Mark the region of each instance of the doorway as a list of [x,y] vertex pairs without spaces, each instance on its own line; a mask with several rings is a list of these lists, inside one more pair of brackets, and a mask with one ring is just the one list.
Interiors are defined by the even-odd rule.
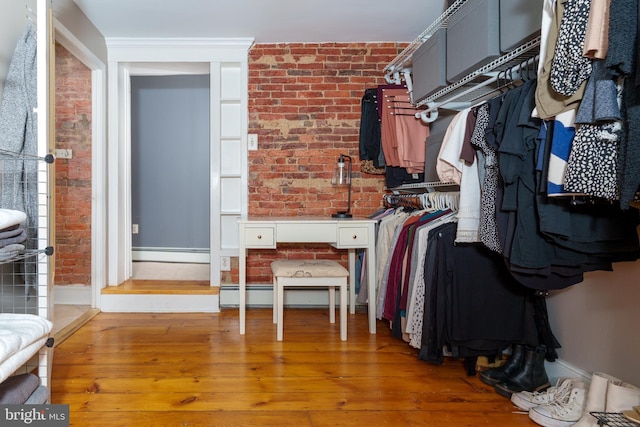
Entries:
[[54,335],[58,344],[98,312],[100,290],[106,283],[104,242],[106,233],[105,210],[105,199],[98,196],[104,193],[105,156],[101,155],[105,147],[104,64],[96,57],[60,23],[55,20],[55,44],[50,47],[54,50],[55,64],[55,96],[52,111],[56,120],[55,133],[55,215],[55,266],[53,301]]
[[[209,280],[210,218],[210,75],[201,73],[189,66],[190,73],[180,72],[167,75],[131,75],[131,204],[133,280]],[[159,64],[157,72],[163,74],[163,67]]]

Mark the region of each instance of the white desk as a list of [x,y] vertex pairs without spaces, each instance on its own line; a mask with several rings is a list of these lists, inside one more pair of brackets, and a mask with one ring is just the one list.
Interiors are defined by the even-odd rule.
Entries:
[[239,231],[239,286],[240,334],[245,334],[246,320],[246,258],[248,249],[275,249],[278,243],[326,243],[338,249],[347,249],[349,253],[349,302],[351,315],[355,313],[355,249],[362,248],[367,250],[366,266],[368,289],[368,308],[369,330],[371,334],[376,333],[376,311],[375,232],[376,220],[363,218],[339,219],[328,217],[250,217],[238,219]]

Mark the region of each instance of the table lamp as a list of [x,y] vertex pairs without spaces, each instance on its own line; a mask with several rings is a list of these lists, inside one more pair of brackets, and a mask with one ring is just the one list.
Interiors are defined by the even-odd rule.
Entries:
[[[352,216],[350,212],[351,198],[351,182],[352,160],[350,156],[341,153],[332,179],[332,184],[339,186],[346,185],[348,188],[348,202],[346,211],[342,211],[332,214],[332,218],[351,218]],[[345,165],[345,160],[349,161]]]

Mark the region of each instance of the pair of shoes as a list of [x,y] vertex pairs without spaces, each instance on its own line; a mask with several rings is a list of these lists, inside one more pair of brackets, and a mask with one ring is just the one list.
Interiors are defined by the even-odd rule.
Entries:
[[566,427],[573,426],[583,415],[585,406],[587,393],[586,386],[582,381],[575,381],[569,392],[564,394],[561,399],[555,400],[549,403],[534,407],[529,410],[529,418],[538,424],[547,427]]
[[534,348],[525,348],[523,359],[518,371],[495,385],[496,392],[510,399],[512,394],[524,391],[535,392],[543,390],[550,386],[544,365],[546,350],[546,346],[542,345]]
[[512,352],[507,361],[500,366],[482,371],[479,375],[480,380],[489,385],[493,386],[498,383],[504,381],[508,378],[516,374],[520,369],[524,360],[525,354],[525,346],[518,344],[514,344],[512,347]]
[[556,385],[552,386],[545,390],[540,392],[536,392],[522,391],[511,395],[511,402],[520,409],[527,411],[538,406],[548,404],[555,401],[563,401],[575,385],[582,385],[584,388],[584,383],[581,379],[566,377],[558,378]]
[[619,413],[634,407],[640,405],[640,388],[625,382],[623,380],[601,372],[594,372],[589,385],[584,413],[575,425],[575,427],[597,427],[600,425],[591,412],[614,412]]

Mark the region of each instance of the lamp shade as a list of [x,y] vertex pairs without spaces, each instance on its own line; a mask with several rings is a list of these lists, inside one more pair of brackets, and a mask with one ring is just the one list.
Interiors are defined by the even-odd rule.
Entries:
[[336,165],[333,176],[332,181],[332,185],[349,185],[351,182],[350,163],[349,161],[349,165],[345,164],[344,155],[340,155],[340,157]]
[[332,184],[338,186],[342,186],[346,185],[348,189],[348,203],[346,211],[342,211],[332,214],[332,217],[337,218],[351,218],[352,216],[350,212],[351,198],[351,174],[352,170],[351,163],[351,157],[344,154],[340,154],[332,179]]

